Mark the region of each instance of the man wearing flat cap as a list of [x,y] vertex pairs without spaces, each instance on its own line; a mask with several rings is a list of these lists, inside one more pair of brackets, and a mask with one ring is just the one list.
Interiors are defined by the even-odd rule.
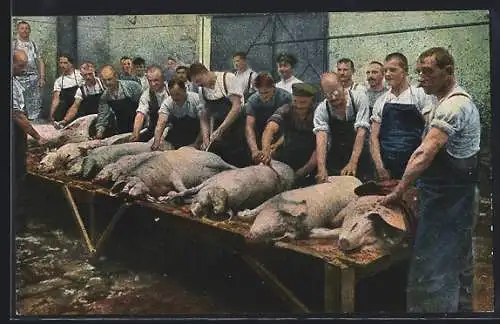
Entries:
[[269,164],[271,160],[271,144],[275,134],[281,130],[284,135],[284,143],[282,149],[278,152],[274,158],[287,164],[295,170],[295,187],[301,187],[314,184],[314,175],[316,168],[316,143],[315,136],[313,132],[313,122],[315,98],[317,91],[316,87],[307,83],[297,83],[292,85],[293,104],[286,104],[278,108],[268,120],[266,127],[263,134],[262,143],[263,156],[262,161],[265,164]]
[[285,53],[278,55],[276,60],[278,67],[278,71],[282,78],[282,80],[275,84],[277,88],[281,88],[288,91],[288,92],[292,93],[292,85],[298,83],[304,83],[293,75],[293,70],[298,60],[293,55]]
[[314,115],[314,131],[316,135],[317,157],[317,183],[327,182],[328,176],[337,175],[348,175],[355,176],[363,181],[370,180],[373,176],[374,171],[370,159],[369,150],[364,146],[365,138],[370,126],[369,121],[369,114],[368,98],[364,92],[358,91],[352,91],[344,87],[339,75],[334,72],[323,73],[320,81],[322,90],[326,99],[317,106]]

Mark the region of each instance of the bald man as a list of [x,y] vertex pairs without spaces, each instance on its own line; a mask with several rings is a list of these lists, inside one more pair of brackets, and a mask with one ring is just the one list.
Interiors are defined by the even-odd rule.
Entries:
[[[17,206],[19,202],[19,194],[22,193],[21,187],[26,174],[27,134],[31,135],[39,145],[44,145],[46,141],[32,126],[26,115],[26,108],[23,93],[24,89],[16,77],[23,74],[27,68],[28,60],[27,54],[22,50],[15,50],[13,56],[12,70],[13,74],[12,80],[12,104],[13,132],[14,144],[13,142],[14,152],[13,171],[14,175],[13,192],[13,200]],[[15,208],[16,218],[16,230],[20,229],[21,217],[22,213],[19,213],[19,208]]]
[[[366,133],[370,126],[369,121],[369,112],[368,99],[365,93],[360,91],[352,91],[345,87],[339,74],[334,72],[322,74],[321,87],[326,99],[317,106],[314,115],[314,127],[313,131],[316,135],[317,159],[318,172],[317,177],[317,183],[326,182],[329,175],[350,175],[355,176],[362,180],[368,180],[370,174],[365,169],[367,162],[361,159]],[[369,157],[368,150],[365,155]]]
[[86,62],[81,65],[79,70],[82,77],[86,82],[78,88],[74,97],[74,102],[60,122],[55,122],[55,127],[61,128],[65,126],[76,118],[92,114],[98,114],[99,100],[105,89],[101,80],[95,75],[95,65],[91,62]]
[[[159,116],[158,114],[160,107],[163,102],[169,95],[167,84],[165,82],[163,72],[161,67],[157,65],[153,65],[147,68],[146,76],[148,81],[149,87],[144,90],[140,98],[139,104],[137,108],[134,122],[133,133],[130,139],[132,141],[147,141],[154,137],[155,129]],[[140,132],[143,127],[145,120],[147,125],[147,130],[141,136]]]
[[129,80],[118,80],[118,74],[112,65],[105,65],[101,68],[100,77],[106,89],[101,96],[99,105],[96,125],[97,133],[95,138],[100,139],[111,135],[132,132],[137,108],[142,94],[142,89],[140,83]]

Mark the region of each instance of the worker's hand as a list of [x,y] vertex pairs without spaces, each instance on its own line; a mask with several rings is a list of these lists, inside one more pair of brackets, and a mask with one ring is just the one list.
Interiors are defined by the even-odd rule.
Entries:
[[262,152],[262,156],[261,161],[264,165],[270,165],[271,163],[271,151],[263,150]]
[[378,166],[380,167],[376,167],[377,179],[380,181],[387,180],[391,178],[389,171],[382,166]]
[[255,150],[251,152],[252,158],[252,162],[256,165],[257,165],[263,161],[264,155],[262,151],[258,150]]
[[40,77],[38,81],[38,87],[43,88],[45,84],[45,79],[44,77]]
[[220,141],[222,137],[223,133],[224,132],[220,129],[222,128],[219,128],[213,132],[210,137],[210,142]]
[[326,168],[318,168],[318,171],[316,177],[316,182],[317,184],[326,183],[328,180],[328,173]]
[[94,138],[97,139],[103,139],[104,137],[104,130],[99,130]]
[[396,185],[396,187],[392,192],[387,195],[382,197],[379,199],[379,203],[384,206],[389,206],[394,203],[399,201],[402,197],[403,193],[403,190],[399,189]]
[[349,162],[342,170],[341,169],[340,175],[345,176],[356,176],[356,172],[357,166],[356,164],[350,161]]
[[54,121],[53,124],[56,129],[63,129],[67,124],[68,123],[63,120],[59,121]]
[[129,137],[129,142],[135,142],[139,141],[139,135],[134,133]]
[[159,150],[160,146],[160,142],[158,141],[154,141],[152,145],[151,144],[151,149],[152,151],[156,151]]

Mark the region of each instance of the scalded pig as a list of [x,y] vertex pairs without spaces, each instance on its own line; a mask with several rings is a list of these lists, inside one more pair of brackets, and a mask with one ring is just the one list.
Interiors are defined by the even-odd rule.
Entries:
[[60,131],[59,135],[52,139],[48,141],[47,146],[50,147],[59,147],[67,143],[76,143],[91,140],[92,134],[95,133],[95,126],[97,114],[86,115],[75,120],[69,124]]
[[379,202],[383,195],[389,193],[392,187],[396,185],[397,181],[390,183],[386,181],[382,183],[367,183],[354,190],[359,194],[364,194],[350,203],[334,217],[332,224],[333,229],[315,229],[311,235],[314,238],[333,238],[339,240],[339,247],[345,251],[350,251],[365,247],[374,246],[382,248],[389,248],[394,246],[401,242],[404,238],[411,236],[416,228],[418,210],[418,199],[417,190],[414,188],[407,189],[400,202],[389,206],[383,206]]
[[222,160],[218,155],[208,152],[202,151],[189,147],[182,147],[177,150],[169,150],[158,156],[154,156],[118,179],[117,180],[111,190],[115,193],[121,192],[132,197],[137,198],[149,196],[156,198],[167,195],[171,191],[177,191],[179,192],[200,184],[209,178],[222,171],[237,168]]
[[227,170],[213,176],[198,186],[179,193],[174,196],[184,197],[196,194],[190,208],[192,214],[197,217],[201,217],[202,215],[219,214],[229,211],[234,212],[244,209],[256,207],[264,201],[281,192],[290,189],[294,180],[294,173],[293,169],[284,163],[277,161],[272,161],[271,166],[260,165],[250,166],[234,170]]
[[130,155],[126,155],[119,158],[116,162],[106,165],[96,176],[92,181],[92,182],[104,185],[117,180],[119,176],[123,175],[132,170],[150,158],[154,156],[162,154],[162,152],[154,151]]
[[254,221],[246,238],[250,242],[268,241],[279,236],[303,237],[308,235],[313,228],[326,227],[330,224],[334,216],[350,202],[358,197],[353,190],[361,184],[360,180],[351,176],[330,176],[327,183],[318,184],[281,193],[268,200],[253,210],[246,210],[238,213],[238,219]]
[[64,167],[75,159],[82,155],[83,152],[103,145],[102,140],[91,140],[87,141],[78,143],[69,143],[65,144],[56,150],[48,153],[39,163],[38,170],[42,172],[49,172],[53,171],[57,169],[63,169]]

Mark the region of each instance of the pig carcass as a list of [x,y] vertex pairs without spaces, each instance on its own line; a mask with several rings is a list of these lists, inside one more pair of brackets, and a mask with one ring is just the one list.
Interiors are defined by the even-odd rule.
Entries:
[[[69,124],[59,131],[51,131],[42,134],[47,134],[51,136],[51,134],[58,134],[54,137],[50,137],[49,136],[47,146],[52,148],[59,147],[67,143],[76,143],[85,141],[89,141],[95,135],[96,131],[95,124],[97,120],[97,114],[92,114],[78,118]],[[46,125],[45,128],[55,127]]]
[[222,171],[237,168],[223,161],[218,155],[209,152],[201,151],[191,147],[182,147],[176,150],[168,150],[159,155],[150,158],[126,174],[119,177],[110,191],[116,194],[120,193],[136,199],[140,198],[157,199],[168,194],[172,191],[179,192],[198,185],[209,178]]
[[418,196],[416,188],[409,188],[403,195],[402,199],[398,202],[389,206],[384,206],[379,203],[384,194],[388,194],[398,181],[390,180],[378,184],[372,183],[367,183],[354,190],[359,194],[364,195],[351,202],[334,217],[332,224],[333,229],[319,228],[312,231],[310,238],[331,238],[338,239],[340,249],[344,251],[351,251],[369,247],[388,249],[396,246],[404,240],[411,237],[416,228],[418,212]]
[[273,197],[252,210],[245,210],[238,213],[237,217],[241,220],[253,222],[246,239],[250,242],[268,242],[279,237],[294,237],[298,238],[307,237],[311,230],[315,228],[328,227],[335,215],[357,197],[353,190],[361,184],[360,180],[351,176],[331,176],[326,183],[319,184],[283,192]]
[[200,217],[204,215],[221,214],[229,211],[231,215],[235,212],[239,211],[243,209],[254,208],[273,196],[283,191],[291,189],[294,179],[294,170],[286,164],[278,161],[272,161],[270,166],[262,165],[250,166],[238,169],[224,171],[213,176],[198,186],[194,187],[182,192],[175,194],[170,197],[188,197],[195,195],[191,204],[190,209],[193,216]]
[[92,182],[97,184],[106,185],[110,183],[114,183],[121,175],[125,175],[131,170],[135,168],[152,157],[163,153],[160,151],[154,151],[150,152],[146,152],[137,154],[127,155],[120,157],[116,162],[106,165],[95,177]]

